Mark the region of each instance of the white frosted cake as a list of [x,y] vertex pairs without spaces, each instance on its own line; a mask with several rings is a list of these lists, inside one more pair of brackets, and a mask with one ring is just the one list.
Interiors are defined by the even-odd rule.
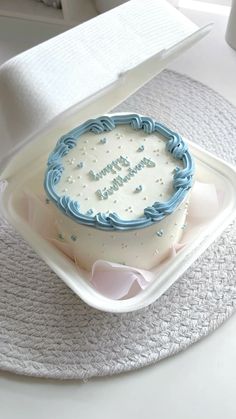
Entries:
[[165,257],[169,249],[181,238],[185,225],[188,202],[192,184],[194,168],[193,160],[186,144],[178,134],[149,117],[132,114],[118,114],[89,120],[60,138],[55,148],[49,156],[44,183],[47,198],[54,207],[58,238],[72,246],[76,260],[82,268],[89,270],[97,259],[102,259],[146,269],[154,267]]

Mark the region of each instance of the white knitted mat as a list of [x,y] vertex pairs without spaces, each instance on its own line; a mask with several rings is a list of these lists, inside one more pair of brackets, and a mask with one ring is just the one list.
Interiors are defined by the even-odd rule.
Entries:
[[[125,314],[109,314],[97,311],[84,303],[58,278],[9,225],[0,220],[0,368],[22,374],[58,378],[88,378],[94,376],[109,375],[142,367],[177,353],[208,334],[224,322],[233,312],[236,306],[236,229],[234,224],[208,249],[164,295],[152,305],[137,312]],[[218,94],[207,87],[187,77],[166,70],[119,107],[119,111],[134,111],[152,116],[231,163],[236,164],[236,109]]]

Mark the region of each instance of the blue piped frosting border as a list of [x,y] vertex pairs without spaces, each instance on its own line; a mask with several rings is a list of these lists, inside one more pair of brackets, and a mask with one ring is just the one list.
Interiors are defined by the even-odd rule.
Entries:
[[[144,228],[156,223],[174,211],[183,200],[192,185],[194,172],[194,163],[190,153],[186,144],[178,133],[174,132],[162,124],[149,117],[136,114],[124,114],[126,115],[103,116],[93,119],[87,121],[60,138],[55,148],[48,159],[44,182],[44,188],[50,200],[55,203],[62,212],[76,222],[85,225],[104,230],[127,230]],[[118,125],[130,125],[134,130],[138,130],[142,129],[147,135],[156,132],[162,135],[166,140],[166,149],[171,153],[174,158],[183,162],[184,169],[177,169],[173,176],[173,182],[174,192],[171,198],[165,202],[154,202],[152,206],[145,208],[143,216],[133,220],[127,220],[120,218],[118,214],[114,213],[107,214],[101,213],[91,215],[80,213],[80,206],[79,202],[72,199],[67,195],[59,196],[55,190],[55,186],[59,183],[64,168],[62,164],[62,158],[69,153],[72,148],[76,146],[77,142],[83,134],[90,131],[98,134],[112,130]]]

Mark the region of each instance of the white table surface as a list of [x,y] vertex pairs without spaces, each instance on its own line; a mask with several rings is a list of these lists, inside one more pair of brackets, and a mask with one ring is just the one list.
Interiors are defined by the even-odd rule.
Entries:
[[[116,419],[155,417],[163,419],[236,419],[236,401],[235,397],[236,379],[236,316],[234,316],[212,334],[178,355],[141,370],[117,376],[99,379],[92,379],[85,383],[77,381],[61,382],[50,380],[28,378],[0,372],[0,417],[4,419],[42,419],[46,418],[69,419],[79,418]],[[224,36],[227,17],[186,11],[184,12],[200,25],[210,21],[215,21],[215,27],[210,35],[172,63],[170,68],[187,74],[207,84],[219,92],[236,105],[236,52],[225,43]],[[18,21],[13,24],[0,17],[0,63],[17,53],[59,32],[60,28],[53,28],[48,25],[41,25]]]

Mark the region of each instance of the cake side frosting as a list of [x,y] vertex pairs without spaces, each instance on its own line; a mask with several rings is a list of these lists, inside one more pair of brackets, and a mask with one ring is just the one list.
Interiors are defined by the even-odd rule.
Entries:
[[191,187],[194,170],[194,164],[186,144],[178,134],[149,117],[132,114],[124,115],[105,116],[88,121],[71,131],[59,140],[54,150],[49,157],[44,183],[46,192],[50,200],[55,203],[62,213],[78,224],[109,231],[125,231],[142,228],[154,225],[176,210],[186,196]]

